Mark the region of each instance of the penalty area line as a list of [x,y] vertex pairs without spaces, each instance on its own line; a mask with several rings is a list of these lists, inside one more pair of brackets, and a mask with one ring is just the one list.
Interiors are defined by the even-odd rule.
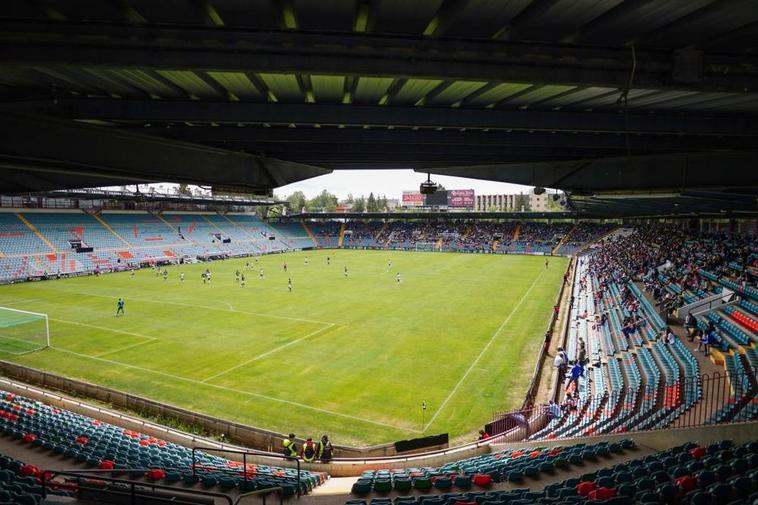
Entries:
[[[217,311],[239,313],[251,315],[266,318],[318,324],[324,325],[333,323],[326,321],[292,317],[272,314],[259,313],[241,310],[219,307],[186,303],[173,301],[144,299],[144,298],[129,297],[130,300],[146,303],[163,304],[205,309]],[[113,300],[119,297],[106,295],[84,292],[75,292],[66,290],[66,293],[109,299]],[[44,286],[40,286],[39,289],[48,289],[58,291],[65,291],[55,287]],[[228,302],[224,302],[229,306]]]
[[421,430],[396,426],[386,423],[356,416],[332,411],[297,402],[246,391],[236,389],[203,382],[197,380],[168,373],[154,370],[117,361],[80,353],[59,347],[55,346],[50,346],[51,349],[65,353],[114,365],[120,366],[158,375],[189,383],[208,387],[238,394],[290,405],[330,415],[381,426],[407,432],[417,433],[421,433]]
[[497,329],[490,339],[470,365],[464,374],[455,385],[451,392],[447,396],[426,425],[424,427],[424,432],[432,424],[469,375],[473,370],[492,344],[493,343],[522,304],[528,297],[533,288],[537,285],[537,281],[542,277],[543,269],[534,280],[519,302],[506,317]]
[[65,324],[69,324],[87,327],[95,329],[128,335],[144,339],[144,341],[124,346],[123,347],[92,355],[96,357],[104,356],[127,350],[153,342],[159,340],[158,338],[122,330],[73,321],[55,318],[50,318],[51,321],[61,322]]

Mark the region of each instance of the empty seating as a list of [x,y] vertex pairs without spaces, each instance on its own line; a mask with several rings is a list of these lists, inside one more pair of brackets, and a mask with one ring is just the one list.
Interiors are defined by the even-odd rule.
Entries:
[[584,461],[593,461],[600,455],[607,455],[612,452],[618,453],[635,448],[633,442],[628,439],[618,443],[578,444],[566,447],[513,450],[506,450],[451,462],[439,467],[369,470],[365,471],[354,484],[352,490],[354,494],[362,495],[371,492],[384,493],[392,490],[407,491],[412,488],[422,490],[434,488],[467,490],[471,488],[486,488],[493,482],[520,482],[528,478],[534,478],[541,474],[552,474],[558,469],[564,469],[572,465],[582,465]]
[[[242,464],[197,450],[193,468],[192,450],[186,447],[115,426],[98,420],[28,399],[11,393],[0,392],[0,431],[26,443],[93,467],[122,469],[139,468],[171,469],[180,474],[186,480],[197,474],[213,486],[224,482],[231,487],[240,486],[246,479],[249,490],[280,486],[290,494],[296,493],[296,470],[262,465],[250,464],[244,469]],[[301,491],[306,492],[321,483],[326,476],[304,470],[301,474]]]

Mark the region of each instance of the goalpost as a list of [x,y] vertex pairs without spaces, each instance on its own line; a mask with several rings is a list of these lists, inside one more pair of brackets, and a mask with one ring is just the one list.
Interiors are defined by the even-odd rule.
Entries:
[[436,243],[434,242],[416,242],[415,245],[415,250],[418,251],[435,251],[436,249]]
[[0,307],[0,351],[11,354],[24,354],[47,348],[50,344],[48,315],[44,314],[5,307]]

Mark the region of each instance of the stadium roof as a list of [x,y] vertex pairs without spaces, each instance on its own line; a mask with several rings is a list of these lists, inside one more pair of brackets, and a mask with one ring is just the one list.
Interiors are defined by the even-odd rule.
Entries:
[[[0,163],[5,172],[0,192],[14,192],[155,181],[179,181],[267,191],[287,183],[345,168],[404,168],[530,184],[556,187],[587,195],[622,190],[693,190],[755,198],[758,186],[755,170],[739,170],[758,161],[754,148],[758,135],[758,13],[754,0],[602,0],[582,3],[575,0],[257,0],[8,0],[0,8],[0,98],[7,110],[0,122]],[[672,167],[670,154],[683,162]]]
[[452,212],[433,210],[420,210],[418,211],[386,212],[305,212],[280,216],[284,219],[306,220],[339,219],[364,220],[380,220],[384,219],[397,220],[419,220],[432,219],[455,220],[480,219],[515,220],[548,219],[572,219],[577,217],[575,212],[494,212],[456,211]]
[[138,201],[156,203],[172,203],[214,205],[229,207],[250,207],[283,204],[287,202],[266,198],[255,198],[233,195],[163,193],[155,192],[136,192],[120,190],[107,190],[99,188],[85,188],[81,189],[68,189],[34,193],[34,196],[40,196],[53,199],[64,198],[79,200],[105,200]]

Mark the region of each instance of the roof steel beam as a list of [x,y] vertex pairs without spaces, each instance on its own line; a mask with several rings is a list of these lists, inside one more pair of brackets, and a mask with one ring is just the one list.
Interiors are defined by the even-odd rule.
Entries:
[[41,117],[19,115],[5,112],[0,123],[0,168],[4,175],[0,185],[0,192],[17,188],[18,180],[12,174],[41,174],[55,182],[51,187],[41,187],[36,189],[55,189],[143,182],[173,181],[207,185],[217,184],[242,188],[253,191],[266,191],[279,186],[330,172],[325,169],[209,147],[109,128],[104,128]]
[[59,98],[52,101],[25,102],[3,105],[75,119],[91,119],[120,121],[161,122],[250,123],[363,126],[393,126],[443,128],[469,128],[538,131],[549,132],[557,131],[611,133],[728,136],[758,136],[758,123],[751,116],[715,115],[652,114],[554,111],[380,106],[231,102],[179,101],[145,101],[90,98]]
[[[477,41],[356,33],[328,33],[184,26],[109,25],[80,22],[50,22],[19,20],[0,20],[0,63],[43,65],[47,63],[127,68],[181,69],[215,71],[294,73],[499,82],[592,86],[622,88],[627,85],[633,64],[630,49],[546,43],[529,43],[497,40]],[[703,54],[702,67],[680,80],[676,69],[677,55],[667,50],[637,49],[634,85],[641,88],[746,92],[758,90],[758,55]]]

